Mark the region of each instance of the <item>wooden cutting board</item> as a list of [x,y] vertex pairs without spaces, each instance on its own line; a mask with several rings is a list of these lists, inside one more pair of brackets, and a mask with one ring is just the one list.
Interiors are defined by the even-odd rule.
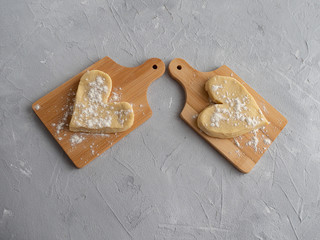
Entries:
[[[270,145],[275,139],[285,126],[287,123],[287,119],[282,115],[229,68],[227,66],[223,66],[211,72],[200,72],[190,66],[185,60],[176,57],[169,65],[169,73],[171,77],[180,83],[185,90],[186,98],[185,105],[180,115],[182,119],[202,137],[240,171],[244,173],[249,173]],[[215,75],[220,75],[233,77],[243,84],[255,99],[264,114],[270,123],[263,128],[258,130],[256,136],[259,141],[256,148],[253,146],[252,141],[255,133],[249,133],[233,139],[222,139],[210,137],[201,131],[197,125],[197,115],[209,105],[209,97],[204,87],[206,80]]]
[[[105,57],[84,70],[57,88],[34,103],[32,107],[34,111],[69,157],[78,168],[82,168],[143,123],[151,117],[152,111],[147,100],[147,91],[148,87],[153,81],[162,76],[165,71],[165,65],[160,59],[154,58],[148,60],[140,66],[129,68],[120,65],[116,63],[108,57]],[[105,72],[111,76],[113,88],[110,97],[116,96],[120,101],[124,101],[132,103],[135,117],[133,126],[125,132],[113,134],[94,134],[76,133],[69,131],[68,126],[71,118],[72,112],[70,108],[74,103],[75,94],[81,77],[87,70],[100,70]],[[71,139],[78,140],[72,143]]]

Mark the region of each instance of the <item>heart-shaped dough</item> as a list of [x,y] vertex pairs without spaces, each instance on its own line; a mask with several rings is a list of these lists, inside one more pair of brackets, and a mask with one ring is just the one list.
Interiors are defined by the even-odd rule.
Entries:
[[93,70],[87,72],[81,77],[76,96],[72,118],[69,125],[69,130],[76,132],[103,133],[109,133],[122,132],[128,129],[133,125],[134,119],[134,113],[131,105],[127,102],[120,102],[108,103],[108,99],[112,88],[112,81],[109,75],[99,70]]
[[209,96],[215,104],[207,107],[199,114],[197,121],[198,127],[209,136],[220,138],[233,138],[258,128],[268,123],[268,122],[253,97],[241,83],[232,77],[220,76],[214,76],[207,81],[205,85],[205,90],[208,92]]

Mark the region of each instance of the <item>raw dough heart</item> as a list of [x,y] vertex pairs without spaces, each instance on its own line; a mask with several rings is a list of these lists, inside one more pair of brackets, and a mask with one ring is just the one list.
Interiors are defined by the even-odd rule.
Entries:
[[132,107],[128,102],[120,102],[108,103],[108,99],[112,88],[112,81],[109,75],[99,70],[93,70],[87,72],[81,77],[77,92],[72,118],[69,127],[70,130],[76,132],[105,133],[109,133],[122,132],[128,129],[133,125],[134,119],[134,115]]
[[205,89],[215,104],[209,106],[200,113],[197,120],[198,127],[209,136],[220,138],[232,138],[243,134],[269,123],[268,122],[253,97],[242,84],[232,77],[220,76],[214,76],[206,82]]

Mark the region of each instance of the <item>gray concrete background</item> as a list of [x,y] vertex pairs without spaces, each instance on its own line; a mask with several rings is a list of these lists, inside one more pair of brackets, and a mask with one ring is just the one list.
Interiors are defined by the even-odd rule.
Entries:
[[[320,233],[320,173],[320,96],[319,92],[320,58],[320,1],[161,1],[112,1],[68,0],[20,1],[2,0],[0,11],[0,161],[0,239],[98,239],[278,239],[320,239]],[[104,56],[109,56],[120,64],[130,67],[139,65],[150,57],[160,57],[167,64],[175,57],[185,58],[190,64],[201,71],[208,71],[225,64],[231,68],[286,117],[290,122],[249,175],[243,175],[236,170],[178,117],[184,103],[184,93],[181,87],[166,74],[151,85],[147,96],[154,113],[152,118],[82,170],[77,170],[32,111],[30,104]]]

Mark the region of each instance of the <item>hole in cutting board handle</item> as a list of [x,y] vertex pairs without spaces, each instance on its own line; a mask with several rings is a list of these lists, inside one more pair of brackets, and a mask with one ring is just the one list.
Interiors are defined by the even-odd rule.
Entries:
[[153,69],[157,69],[157,65],[153,65]]
[[181,64],[180,66],[179,64],[177,67],[178,70],[181,70],[182,68]]

